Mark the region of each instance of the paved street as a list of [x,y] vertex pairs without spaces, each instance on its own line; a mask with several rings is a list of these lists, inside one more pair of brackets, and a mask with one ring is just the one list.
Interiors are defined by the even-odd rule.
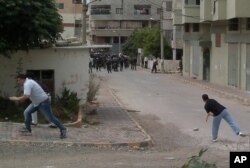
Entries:
[[[209,89],[205,89],[191,83],[187,83],[174,77],[174,75],[158,74],[151,74],[149,71],[141,70],[136,72],[129,71],[116,73],[108,76],[109,86],[121,101],[126,108],[135,110],[136,111],[140,111],[140,115],[145,115],[149,114],[154,115],[164,124],[168,123],[172,123],[178,127],[182,132],[195,138],[200,145],[206,145],[210,144],[211,136],[211,125],[212,117],[207,124],[205,118],[206,114],[203,107],[204,103],[201,98],[202,93],[207,93],[212,98],[214,98],[227,107],[241,127],[244,132],[250,132],[249,127],[249,107],[243,105],[236,100],[223,98],[222,96]],[[234,135],[230,127],[226,124],[222,122],[219,136],[222,142],[227,142],[227,147],[224,149],[228,149],[228,145],[231,146],[230,150],[235,150],[234,145],[239,141],[245,141]],[[193,131],[194,128],[198,128],[200,131]],[[217,147],[223,148],[221,145]]]
[[[69,132],[69,139],[64,142],[62,140],[57,146],[57,141],[51,139],[51,143],[32,143],[32,139],[27,143],[21,144],[0,142],[0,147],[0,167],[32,167],[51,168],[84,167],[101,168],[105,167],[110,168],[122,167],[126,168],[153,167],[159,168],[164,167],[179,167],[191,156],[197,154],[201,148],[209,148],[204,157],[207,161],[214,162],[221,168],[227,168],[229,164],[229,151],[238,150],[250,151],[248,137],[241,138],[234,135],[228,125],[223,122],[220,130],[219,141],[215,143],[211,143],[211,118],[207,124],[205,120],[204,104],[201,99],[201,93],[207,93],[213,98],[217,99],[228,108],[239,123],[244,132],[249,132],[249,107],[231,98],[227,98],[224,94],[217,92],[209,87],[204,87],[196,81],[188,80],[178,76],[167,74],[151,74],[148,70],[140,69],[136,71],[127,70],[122,72],[114,72],[110,75],[104,71],[96,73],[103,79],[103,82],[108,90],[102,89],[98,97],[100,102],[107,102],[100,106],[99,112],[104,112],[100,115],[101,125],[88,128],[83,128],[80,132],[74,130]],[[104,142],[107,144],[122,142],[128,143],[131,139],[138,142],[146,138],[148,133],[151,136],[154,144],[154,147],[134,149],[122,146],[101,147],[97,145],[86,146],[73,145],[67,141],[87,143],[92,139],[93,144],[101,144],[98,142]],[[131,117],[140,124],[147,134],[142,133],[127,116],[122,113],[115,115],[111,115],[112,111],[122,110],[126,109]],[[36,128],[45,130],[34,132],[39,138],[46,133],[52,134],[47,128]],[[112,94],[116,101],[109,96]],[[82,137],[83,141],[75,137]],[[225,90],[225,94],[231,91]],[[193,130],[198,127],[198,131]],[[12,136],[16,134],[12,131]],[[244,93],[243,97],[248,95]],[[243,93],[236,93],[240,95]]]

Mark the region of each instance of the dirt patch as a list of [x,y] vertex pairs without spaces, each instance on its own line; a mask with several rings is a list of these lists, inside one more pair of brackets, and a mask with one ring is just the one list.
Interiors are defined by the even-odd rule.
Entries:
[[141,115],[137,113],[131,113],[130,115],[139,123],[152,138],[154,143],[153,147],[152,147],[147,150],[151,151],[156,152],[166,153],[166,159],[171,158],[171,164],[178,167],[184,164],[188,159],[190,157],[194,155],[198,155],[198,152],[202,149],[208,148],[208,151],[203,155],[202,159],[210,163],[216,163],[217,166],[221,168],[229,168],[229,152],[215,149],[204,146],[199,145],[199,140],[192,137],[188,135],[182,133],[174,124],[170,123],[164,124],[160,123],[160,119],[153,115]]

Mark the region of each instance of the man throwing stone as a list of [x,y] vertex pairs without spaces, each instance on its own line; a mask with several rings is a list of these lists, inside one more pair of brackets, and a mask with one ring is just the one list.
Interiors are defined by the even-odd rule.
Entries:
[[48,120],[56,125],[60,130],[60,137],[61,139],[66,138],[66,129],[60,121],[56,118],[52,112],[51,107],[51,106],[48,95],[47,95],[38,83],[31,79],[27,78],[25,74],[21,74],[17,76],[17,84],[19,85],[23,85],[24,90],[22,96],[18,97],[15,96],[9,97],[10,100],[15,101],[26,101],[24,100],[29,99],[31,100],[31,104],[26,108],[24,113],[25,123],[25,127],[19,130],[22,133],[31,133],[31,114],[36,111],[40,111],[45,115]]
[[212,141],[215,142],[217,141],[219,128],[222,119],[223,119],[229,124],[236,135],[243,136],[244,138],[245,134],[242,133],[238,125],[232,117],[226,108],[215,100],[214,99],[210,99],[207,94],[203,94],[202,97],[203,101],[205,102],[205,106],[204,107],[207,113],[206,119],[206,123],[207,121],[209,116],[211,116],[213,117],[212,130]]

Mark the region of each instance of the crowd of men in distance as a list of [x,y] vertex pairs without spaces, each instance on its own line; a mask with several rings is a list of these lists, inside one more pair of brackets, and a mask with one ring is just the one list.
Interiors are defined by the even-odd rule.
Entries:
[[136,57],[132,58],[131,58],[120,53],[118,54],[105,54],[97,52],[90,54],[89,63],[89,73],[92,73],[92,69],[96,69],[97,73],[99,70],[100,72],[102,68],[107,70],[108,73],[112,73],[112,71],[116,72],[121,71],[123,71],[123,69],[126,69],[130,67],[131,70],[136,70],[136,67],[137,61]]

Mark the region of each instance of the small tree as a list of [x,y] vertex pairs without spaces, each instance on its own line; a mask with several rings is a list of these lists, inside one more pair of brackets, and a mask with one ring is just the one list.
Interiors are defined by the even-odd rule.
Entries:
[[34,47],[38,47],[45,43],[51,44],[59,37],[59,33],[63,31],[62,19],[58,12],[55,4],[55,0],[0,0],[0,54],[3,54],[5,56],[10,56],[11,53],[20,50],[24,50],[28,51],[29,49]]
[[[145,55],[153,55],[157,57],[160,57],[160,53],[161,48],[160,41],[160,29],[155,27],[156,28],[146,28],[134,31],[134,33],[130,36],[126,42],[123,47],[123,51],[125,55],[127,55],[132,56],[132,57],[137,55],[137,52],[138,48],[142,48],[144,52]],[[164,55],[165,59],[170,59],[172,54],[172,50],[169,44],[165,38],[164,39]]]
[[90,74],[88,87],[87,98],[87,102],[92,102],[95,98],[99,90],[100,86],[100,82],[97,77],[96,75],[92,74]]

